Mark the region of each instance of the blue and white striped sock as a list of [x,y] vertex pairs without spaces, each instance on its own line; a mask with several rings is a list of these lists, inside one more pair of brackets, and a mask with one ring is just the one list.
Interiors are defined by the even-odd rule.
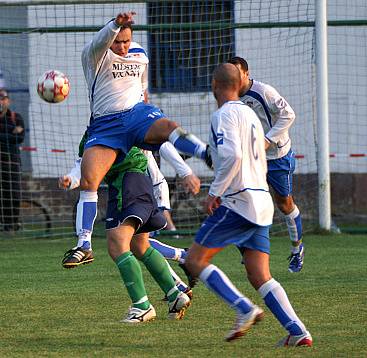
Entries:
[[295,312],[289,300],[285,291],[278,281],[272,278],[261,286],[258,291],[267,306],[285,329],[289,332],[290,335],[300,335],[306,332],[306,328],[302,322],[298,317]]
[[87,191],[80,191],[79,201],[77,205],[76,228],[76,232],[78,236],[78,247],[83,247],[87,249],[92,249],[91,241],[91,237],[93,229],[94,222],[97,215],[97,206],[98,196],[97,192]]
[[179,152],[202,159],[205,159],[206,145],[198,138],[194,134],[190,134],[185,131],[180,127],[177,127],[169,136],[169,140]]
[[246,314],[246,313],[250,312],[254,305],[250,300],[241,294],[225,274],[219,268],[212,264],[210,264],[200,273],[199,277],[204,284],[212,291],[216,294],[230,306],[235,309],[240,313]]
[[299,245],[302,241],[302,221],[300,212],[297,206],[295,206],[294,210],[289,214],[284,216],[287,226],[291,242],[293,243],[292,253],[298,253],[299,251]]
[[182,257],[182,255],[186,256],[187,255],[184,249],[172,247],[172,246],[165,244],[155,239],[150,238],[149,241],[150,245],[155,249],[161,253],[164,258],[174,260],[179,262]]

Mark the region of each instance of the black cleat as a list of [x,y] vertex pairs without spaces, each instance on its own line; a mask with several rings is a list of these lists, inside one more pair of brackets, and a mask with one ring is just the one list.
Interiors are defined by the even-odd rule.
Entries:
[[76,247],[72,249],[67,251],[64,255],[64,257],[62,261],[62,266],[67,269],[76,267],[80,265],[85,264],[92,263],[94,260],[93,251],[91,250],[85,250],[81,247]]

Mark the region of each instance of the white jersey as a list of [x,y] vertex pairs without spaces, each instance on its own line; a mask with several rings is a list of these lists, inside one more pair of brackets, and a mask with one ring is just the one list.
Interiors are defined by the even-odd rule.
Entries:
[[90,108],[93,117],[98,117],[104,115],[123,111],[131,108],[142,100],[142,93],[147,89],[148,83],[147,65],[149,61],[145,51],[139,44],[132,41],[127,55],[123,57],[114,53],[110,47],[121,29],[112,20],[96,34],[90,43],[85,46],[82,53],[82,61],[83,69],[89,92]]
[[251,222],[261,226],[266,226],[272,223],[274,208],[266,179],[267,165],[265,153],[264,132],[260,122],[253,110],[239,101],[228,101],[213,114],[211,124],[211,132],[209,140],[214,169],[214,180],[209,189],[210,195],[221,197],[222,205],[244,217]]
[[259,118],[263,127],[266,137],[270,143],[270,147],[266,151],[267,158],[268,160],[281,158],[287,154],[291,147],[291,142],[288,131],[295,119],[295,114],[292,108],[282,96],[271,86],[255,80],[254,79],[251,88],[241,97],[241,101],[253,109]]

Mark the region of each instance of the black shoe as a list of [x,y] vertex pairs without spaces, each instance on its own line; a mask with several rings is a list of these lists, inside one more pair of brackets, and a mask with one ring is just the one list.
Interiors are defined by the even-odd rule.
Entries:
[[82,264],[86,264],[94,262],[94,258],[92,250],[85,250],[81,247],[76,247],[72,249],[67,251],[64,255],[64,257],[62,261],[62,266],[67,269],[76,267]]
[[184,263],[180,263],[178,266],[182,269],[187,277],[188,281],[188,284],[190,288],[193,288],[199,281],[199,279],[198,278],[194,278],[187,269]]

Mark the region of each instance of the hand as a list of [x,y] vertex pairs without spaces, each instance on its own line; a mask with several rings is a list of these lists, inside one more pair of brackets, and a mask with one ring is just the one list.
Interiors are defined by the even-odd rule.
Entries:
[[15,126],[15,127],[12,132],[14,134],[19,134],[23,132],[24,130],[24,128],[20,126]]
[[186,193],[190,193],[194,195],[197,195],[200,191],[200,179],[194,174],[190,174],[192,175],[187,175],[187,176],[183,178],[182,184]]
[[121,27],[122,26],[126,25],[130,25],[134,23],[133,18],[134,14],[135,15],[137,14],[134,12],[126,12],[128,13],[123,12],[125,13],[120,13],[116,16],[115,21],[116,25]]
[[220,206],[221,202],[221,201],[220,197],[219,197],[208,195],[204,203],[204,210],[209,216],[213,215],[214,211]]
[[69,176],[63,175],[65,176],[59,177],[58,182],[58,187],[61,189],[65,189],[65,190],[69,188],[71,184],[71,178]]
[[267,150],[270,146],[271,143],[269,141],[265,139],[265,150]]

